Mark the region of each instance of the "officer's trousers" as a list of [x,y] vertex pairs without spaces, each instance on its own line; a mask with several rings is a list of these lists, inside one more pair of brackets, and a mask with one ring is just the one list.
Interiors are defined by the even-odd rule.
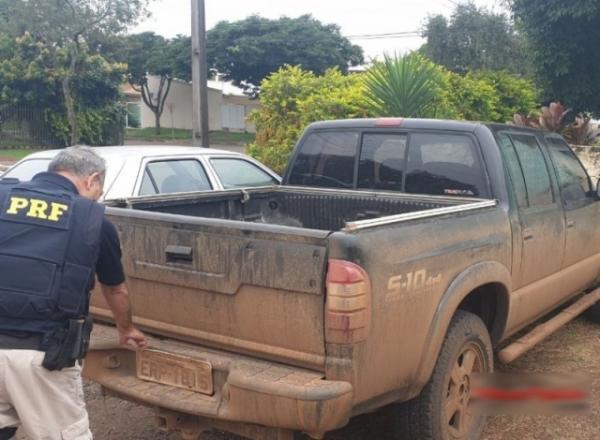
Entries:
[[81,369],[79,365],[59,371],[49,371],[42,366],[44,352],[29,350],[8,350],[0,349],[0,428],[20,426],[20,431],[30,440],[92,440],[83,393],[81,377]]

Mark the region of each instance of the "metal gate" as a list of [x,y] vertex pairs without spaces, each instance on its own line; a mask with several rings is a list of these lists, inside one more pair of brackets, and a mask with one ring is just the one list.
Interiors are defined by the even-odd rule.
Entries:
[[61,142],[52,133],[51,127],[43,110],[39,110],[31,107],[21,106],[0,106],[0,147],[39,146],[60,146]]
[[238,130],[245,130],[245,105],[223,104],[221,108],[222,108],[222,125],[223,129]]

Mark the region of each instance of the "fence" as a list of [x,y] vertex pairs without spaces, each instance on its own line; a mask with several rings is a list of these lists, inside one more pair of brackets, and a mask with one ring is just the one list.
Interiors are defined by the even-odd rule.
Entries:
[[52,133],[51,128],[44,111],[29,107],[23,106],[0,106],[0,148],[9,148],[31,146],[47,147],[60,146],[61,142]]

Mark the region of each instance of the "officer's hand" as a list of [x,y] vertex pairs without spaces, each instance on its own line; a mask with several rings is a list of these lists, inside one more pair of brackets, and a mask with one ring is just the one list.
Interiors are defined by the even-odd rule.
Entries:
[[132,343],[138,348],[146,348],[148,345],[148,341],[145,335],[140,331],[134,327],[129,328],[131,329],[123,330],[119,330],[120,340],[120,344],[123,346],[131,345],[129,344]]

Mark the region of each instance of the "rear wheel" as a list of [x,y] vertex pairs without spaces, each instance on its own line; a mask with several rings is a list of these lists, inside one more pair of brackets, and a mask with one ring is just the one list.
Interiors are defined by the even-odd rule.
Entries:
[[493,356],[491,342],[486,326],[479,317],[471,313],[459,310],[452,320],[431,378],[418,397],[410,401],[397,406],[397,413],[393,416],[397,439],[449,440],[474,440],[479,438],[486,421],[485,416],[475,411],[471,401],[471,390],[473,374],[493,371]]

